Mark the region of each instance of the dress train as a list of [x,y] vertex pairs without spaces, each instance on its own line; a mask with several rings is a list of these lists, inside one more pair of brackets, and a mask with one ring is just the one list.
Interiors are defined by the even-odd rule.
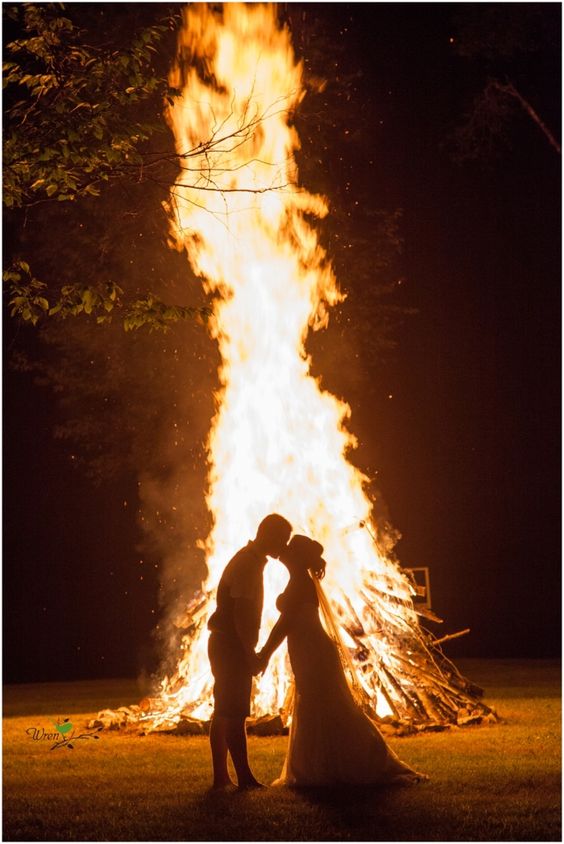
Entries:
[[375,722],[366,715],[355,700],[344,672],[336,643],[327,634],[321,623],[317,606],[311,603],[303,603],[297,612],[288,637],[288,649],[295,680],[295,691],[287,754],[281,775],[272,785],[313,786],[342,785],[363,785],[416,782],[427,778],[400,760],[386,743]]

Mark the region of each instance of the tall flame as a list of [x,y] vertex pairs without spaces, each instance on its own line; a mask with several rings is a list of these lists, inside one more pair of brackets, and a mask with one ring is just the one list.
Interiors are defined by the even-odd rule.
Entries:
[[[201,4],[187,7],[179,40],[179,59],[169,81],[180,93],[167,113],[182,165],[169,202],[175,247],[187,250],[193,269],[217,300],[209,328],[221,351],[221,389],[208,445],[209,469],[208,505],[215,523],[205,545],[209,575],[189,613],[190,627],[174,677],[164,679],[161,691],[168,719],[183,713],[206,719],[211,713],[211,677],[208,666],[206,621],[219,578],[230,557],[254,535],[261,519],[270,512],[282,513],[296,529],[322,542],[327,563],[326,589],[338,618],[345,643],[357,665],[360,683],[379,715],[390,714],[415,685],[413,654],[418,651],[435,666],[420,638],[409,579],[374,541],[370,532],[371,504],[365,492],[366,477],[346,459],[356,440],[345,427],[351,408],[330,393],[312,376],[304,346],[308,332],[326,327],[329,308],[342,300],[329,261],[308,218],[326,215],[326,201],[300,187],[294,156],[300,141],[290,118],[304,95],[301,63],[295,58],[288,29],[279,25],[273,5],[225,3],[221,13]],[[283,706],[291,674],[282,648],[256,686],[254,714],[277,712]],[[288,579],[280,562],[270,561],[265,571],[264,639],[276,619],[275,599]],[[403,675],[403,693],[393,678]],[[403,641],[401,653],[389,643]]]

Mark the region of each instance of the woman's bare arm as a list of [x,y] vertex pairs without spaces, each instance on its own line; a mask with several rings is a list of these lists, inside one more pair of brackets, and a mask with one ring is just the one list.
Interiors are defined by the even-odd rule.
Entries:
[[272,630],[265,645],[258,654],[259,659],[264,662],[264,668],[272,655],[286,637],[291,626],[291,613],[283,612],[279,617]]

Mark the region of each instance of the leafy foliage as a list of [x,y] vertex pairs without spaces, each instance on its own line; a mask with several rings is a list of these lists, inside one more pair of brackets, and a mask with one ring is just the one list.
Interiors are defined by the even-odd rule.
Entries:
[[3,65],[7,103],[7,124],[4,142],[4,203],[10,208],[19,208],[47,201],[72,201],[83,195],[98,196],[104,183],[112,179],[134,176],[144,164],[143,145],[153,133],[163,131],[162,121],[139,120],[139,104],[151,98],[172,95],[165,79],[156,75],[151,61],[163,36],[174,23],[172,17],[140,31],[126,49],[86,44],[82,31],[54,5],[21,4],[9,11],[23,32],[23,36],[11,41],[6,48],[7,61]]
[[130,331],[147,325],[151,331],[157,329],[168,330],[170,323],[195,318],[205,322],[212,311],[207,307],[198,308],[176,305],[168,305],[152,293],[126,304],[123,300],[124,290],[112,281],[100,282],[94,285],[87,285],[76,283],[64,284],[53,300],[48,292],[46,284],[33,276],[28,263],[17,259],[3,274],[3,280],[9,284],[9,301],[10,315],[35,325],[44,317],[58,315],[62,318],[81,314],[94,317],[97,325],[111,322],[114,310],[120,310],[125,331]]
[[[164,97],[171,101],[176,92],[170,88],[165,76],[153,67],[158,46],[177,23],[171,14],[138,31],[127,46],[89,44],[88,34],[65,15],[63,4],[23,4],[8,8],[7,19],[20,35],[7,44],[3,69],[7,119],[4,140],[4,204],[16,217],[16,227],[21,230],[38,206],[72,202],[77,208],[113,184],[142,182],[145,169],[162,161],[147,145],[151,139],[160,137],[166,132],[161,112]],[[206,320],[211,310],[167,303],[150,291],[140,298],[126,298],[123,287],[104,277],[88,283],[64,282],[57,287],[52,278],[47,283],[35,277],[27,260],[15,256],[3,274],[11,316],[35,326],[47,317],[87,316],[99,324],[110,322],[118,312],[126,332],[142,327],[166,331],[173,322],[197,317]],[[164,162],[176,165],[175,153],[163,155]]]

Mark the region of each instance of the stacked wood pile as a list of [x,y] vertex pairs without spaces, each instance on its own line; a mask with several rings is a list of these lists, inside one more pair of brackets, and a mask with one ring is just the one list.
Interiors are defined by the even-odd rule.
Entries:
[[[377,721],[383,732],[404,735],[422,731],[437,731],[497,721],[496,713],[481,701],[483,691],[463,676],[441,650],[441,643],[461,633],[437,638],[422,626],[420,619],[440,623],[426,601],[418,601],[422,593],[409,572],[396,566],[389,575],[365,571],[360,611],[342,591],[332,595],[332,608],[347,642],[345,664],[350,665],[349,678],[366,712]],[[207,732],[212,711],[211,694],[211,674],[197,698],[187,699],[185,692],[190,678],[190,645],[203,633],[210,609],[211,595],[201,593],[194,598],[180,622],[184,633],[181,657],[173,676],[163,681],[160,692],[136,705],[112,710],[104,710],[88,725],[112,728],[134,728],[143,732],[155,731],[193,735]],[[288,732],[289,696],[281,711],[248,720],[248,732],[260,735],[284,734]],[[291,672],[288,668],[288,695],[291,690]],[[378,718],[376,711],[382,712],[382,702],[387,714]],[[201,717],[193,715],[197,709]]]
[[342,627],[356,647],[352,655],[355,672],[365,699],[365,707],[373,717],[375,702],[383,697],[390,711],[384,718],[375,719],[390,730],[402,734],[425,730],[437,730],[497,720],[495,713],[482,702],[483,690],[460,674],[456,666],[442,653],[441,643],[469,631],[449,635],[438,639],[422,626],[420,618],[442,624],[425,601],[417,603],[416,596],[421,594],[409,571],[401,570],[411,588],[409,596],[399,594],[392,579],[366,571],[362,593],[364,601],[361,618],[345,595],[334,607]]

